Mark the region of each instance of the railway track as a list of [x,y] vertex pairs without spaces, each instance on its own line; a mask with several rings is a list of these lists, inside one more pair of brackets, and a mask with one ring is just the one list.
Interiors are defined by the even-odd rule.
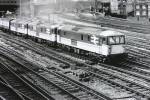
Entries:
[[41,94],[43,93],[41,93],[32,86],[29,84],[19,76],[10,69],[11,66],[6,62],[6,59],[3,59],[1,54],[0,61],[1,66],[0,70],[1,69],[0,71],[2,72],[6,71],[6,73],[2,74],[1,75],[1,76],[5,82],[13,88],[24,97],[28,100],[34,99],[35,100],[48,100],[48,98],[43,95]]
[[[127,80],[119,77],[117,76],[115,76],[107,72],[97,72],[99,73],[95,74],[94,75],[95,71],[94,69],[86,69],[86,67],[84,67],[83,70],[85,70],[89,72],[89,70],[93,71],[89,73],[92,73],[94,77],[95,76],[99,77],[99,78],[104,80],[105,81],[110,82],[108,83],[114,84],[119,87],[125,89],[127,90],[125,91],[128,91],[132,93],[136,93],[134,94],[142,96],[148,98],[149,98],[149,95],[148,95],[144,93],[141,92],[144,92],[139,90],[142,89],[143,89],[148,92],[149,90],[149,88],[143,86],[132,81]],[[61,57],[61,58],[59,56],[57,59],[60,58],[59,60],[60,61],[66,63],[68,62],[70,59],[67,59],[68,61],[66,62],[66,61],[66,57]],[[43,49],[47,52],[44,52],[40,51],[42,50],[37,50],[42,53],[42,54],[48,52],[47,53],[47,54],[43,54],[45,55],[49,56],[47,55],[52,56],[50,55],[49,54],[50,54],[50,51],[47,51],[45,50],[46,48]],[[77,63],[76,61],[70,61],[69,64],[72,63],[71,65],[73,65]],[[115,83],[114,78],[118,80],[122,81],[121,83],[118,82],[116,82]],[[125,84],[122,84],[123,81],[124,83]],[[131,85],[131,86],[127,86],[130,85]],[[52,55],[52,51],[51,53]],[[55,55],[56,57],[56,53]],[[56,58],[55,56],[55,60]],[[64,58],[65,58],[64,60],[63,58]],[[133,88],[132,86],[133,85]]]
[[0,100],[25,100],[20,94],[15,91],[17,90],[15,90],[10,86],[2,82],[0,82]]
[[[30,43],[24,42],[26,41],[22,42],[27,46],[25,47],[31,47],[28,49],[31,49],[36,52],[38,53],[38,52],[42,50],[43,51],[45,51],[45,53],[48,52],[50,53],[45,54],[48,56],[49,54],[49,58],[51,56],[55,57],[55,54],[56,56],[58,52],[55,52],[52,50],[44,48],[44,47],[45,46],[47,46],[47,45],[42,44],[44,45],[44,46],[38,45],[40,44],[35,44],[33,43],[35,42],[30,41],[28,42]],[[136,51],[130,48],[127,50],[130,51],[130,57],[132,53],[133,56],[133,53],[135,58],[136,56],[136,60],[139,56],[137,58],[137,55],[140,55],[141,58],[143,55],[149,55],[147,54],[142,52],[142,54],[138,53],[140,52],[138,50],[136,54]],[[147,66],[148,63],[147,62],[143,62],[143,60],[140,61],[139,58],[136,62],[135,60],[134,63],[137,63],[138,64]],[[20,41],[20,43],[19,43],[16,42],[10,39],[7,40],[11,41],[12,44],[13,42],[18,44],[19,45],[23,45],[21,44],[22,40],[21,42],[19,39],[16,40]],[[70,62],[70,58],[67,58],[66,56],[66,60],[65,58],[66,62]],[[77,57],[80,58],[87,60],[87,58],[86,57],[82,58],[84,57]],[[40,48],[40,50],[35,50],[38,48]],[[63,54],[58,57],[61,58]],[[73,54],[74,57],[74,55],[78,56],[80,55]],[[72,53],[68,53],[71,54],[72,56]],[[34,44],[34,45],[30,45],[33,44]],[[31,44],[30,42],[32,42]],[[52,49],[54,49],[53,47]],[[131,61],[133,62],[133,60]]]
[[[59,74],[59,77],[55,72],[55,77],[50,77],[52,78],[47,81],[51,81],[51,85],[53,82],[53,85],[58,85],[56,86],[60,88],[64,91],[62,92],[66,92],[68,95],[70,92],[70,96],[71,94],[73,98],[73,95],[75,99],[80,100],[80,99],[83,100],[81,99],[85,100],[83,99],[87,100],[89,99],[89,100],[93,99],[92,100],[102,99],[100,100],[111,100],[110,98],[102,94],[98,93],[95,91],[89,88],[88,88],[80,83],[79,82],[75,82],[75,80],[72,82],[71,80],[64,78],[64,75],[63,78],[61,74]],[[30,78],[34,79],[36,78],[38,80],[43,80],[38,77],[40,76],[34,73],[34,76],[33,74],[33,70],[31,74],[30,72]],[[28,71],[26,72],[32,71],[28,69]],[[60,79],[60,77],[62,78],[64,79]],[[45,84],[45,81],[41,81],[44,82]],[[8,53],[7,51],[6,55]],[[47,85],[49,84],[47,83],[46,83]],[[46,79],[49,77],[45,78]],[[11,52],[10,50],[9,52]],[[52,76],[51,74],[50,76]],[[69,98],[68,100],[70,100]],[[50,75],[50,72],[49,73]]]

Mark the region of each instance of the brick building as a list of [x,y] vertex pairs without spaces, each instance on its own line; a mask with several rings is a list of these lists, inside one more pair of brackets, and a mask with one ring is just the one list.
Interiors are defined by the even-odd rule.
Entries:
[[[103,10],[107,9],[105,10],[110,9],[111,13],[115,13],[121,15],[128,15],[128,13],[133,12],[134,8],[133,3],[134,0],[95,0],[96,4],[95,2],[95,7],[96,5],[97,9],[103,9],[101,10],[105,9]],[[92,1],[94,0],[89,0]]]
[[140,17],[145,17],[150,18],[150,0],[135,0],[134,6],[135,4],[134,8],[135,6],[134,10],[135,8],[135,16]]

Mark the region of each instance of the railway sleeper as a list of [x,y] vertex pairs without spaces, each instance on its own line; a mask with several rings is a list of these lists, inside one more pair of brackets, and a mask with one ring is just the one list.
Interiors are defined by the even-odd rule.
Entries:
[[79,93],[75,93],[75,96],[79,96],[77,97],[84,95],[88,95],[84,93],[86,92],[84,92],[80,90],[80,91],[77,92]]
[[111,80],[109,80],[105,78],[102,76],[101,77],[103,80],[108,82],[115,86],[119,86],[120,88],[124,89],[133,93],[137,93],[135,94],[145,97],[150,98],[150,95],[148,95],[144,94],[139,91],[137,91],[133,89],[132,89],[127,86],[120,84],[117,83]]
[[62,86],[67,88],[68,87],[72,87],[72,85],[67,83],[59,83],[60,85],[64,85]]
[[70,91],[75,88],[74,86],[70,87],[72,86],[65,87],[63,86],[64,89],[68,91]]
[[78,88],[74,88],[76,89],[69,90],[69,92],[74,93],[76,93],[80,91],[80,89]]
[[64,88],[68,90],[73,90],[71,89],[75,88],[75,86],[71,86],[67,85],[69,86],[63,86]]
[[131,88],[136,89],[140,89],[142,88],[136,85],[133,86],[132,84]]
[[73,87],[69,88],[65,88],[66,90],[70,92],[76,90],[81,90],[78,88],[73,88],[75,87],[71,88]]

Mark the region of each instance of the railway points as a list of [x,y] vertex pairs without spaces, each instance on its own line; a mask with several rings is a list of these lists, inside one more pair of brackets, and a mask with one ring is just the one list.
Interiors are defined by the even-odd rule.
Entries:
[[[61,79],[59,79],[59,81],[57,83],[58,77],[60,77],[60,73],[59,76],[57,75],[57,77],[56,80],[54,79],[53,78],[55,78],[56,76],[55,77],[52,77],[52,75],[50,75],[52,77],[52,79],[50,77],[47,77],[46,79],[49,79],[51,81],[52,81],[51,84],[52,84],[62,89],[65,92],[62,93],[67,92],[67,94],[64,94],[64,95],[71,94],[73,97],[78,100],[79,99],[80,100],[80,99],[89,99],[92,98],[92,95],[93,95],[93,98],[95,98],[95,100],[97,100],[97,99],[107,100],[108,99],[111,100],[111,99],[109,99],[109,97],[107,97],[107,99],[105,99],[106,97],[104,98],[104,97],[101,97],[100,93],[99,94],[98,93],[97,94],[95,94],[93,92],[90,92],[91,90],[89,91],[86,89],[86,86],[83,85],[82,88],[78,82],[75,83],[75,81],[72,82],[72,83],[70,83],[70,85],[68,84],[68,86],[66,86],[67,84],[66,81],[71,82],[71,81],[67,80],[70,78],[66,79],[64,78],[64,76],[63,77],[61,75],[62,78],[65,82],[64,84],[63,81],[61,81]],[[32,74],[30,74],[31,75],[30,78],[36,79],[35,78],[39,78],[39,76],[37,77],[37,75],[36,76],[34,75],[32,76]],[[79,91],[81,91],[82,94],[84,94],[83,96],[79,94],[76,94],[76,92],[80,93]],[[71,88],[76,88],[77,90],[80,90],[75,92],[75,91],[73,91],[74,89],[71,89]],[[42,72],[41,75],[46,77],[47,75],[43,73],[43,75],[42,75]],[[70,86],[72,84],[73,85],[74,84],[75,86]],[[70,88],[67,89],[67,87],[69,86]],[[85,93],[87,92],[87,94],[84,94],[84,91]],[[72,92],[75,93],[72,95]],[[62,87],[59,86],[62,85]],[[63,87],[63,85],[65,86]],[[38,85],[38,82],[37,82]],[[63,88],[65,88],[63,89]],[[68,92],[68,91],[70,91]],[[90,95],[91,94],[91,96]],[[86,96],[86,95],[88,95]],[[96,99],[96,98],[98,98]],[[18,59],[17,59],[18,60]],[[28,70],[29,70],[29,69]],[[51,72],[52,73],[52,72]],[[53,73],[54,73],[54,72]],[[35,73],[34,73],[35,74]],[[49,74],[48,75],[49,75]],[[50,78],[50,79],[49,78]],[[48,84],[48,83],[47,83]],[[76,85],[75,84],[76,84]],[[81,88],[81,89],[80,89]],[[71,92],[72,91],[72,92]],[[67,99],[67,98],[66,99]]]

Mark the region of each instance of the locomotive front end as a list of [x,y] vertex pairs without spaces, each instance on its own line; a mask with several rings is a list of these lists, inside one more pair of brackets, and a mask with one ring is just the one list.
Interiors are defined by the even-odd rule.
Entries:
[[107,31],[106,31],[101,34],[106,37],[107,43],[106,42],[107,50],[107,55],[106,57],[107,61],[112,62],[116,62],[117,60],[117,62],[121,61],[127,57],[127,54],[125,48],[125,35],[119,32],[115,31],[109,31],[111,30]]
[[115,32],[117,33],[112,36],[108,36],[108,40],[109,50],[109,55],[108,56],[110,60],[111,58],[111,62],[116,61],[114,62],[118,61],[117,62],[124,60],[127,56],[127,54],[125,48],[125,35],[121,33]]

